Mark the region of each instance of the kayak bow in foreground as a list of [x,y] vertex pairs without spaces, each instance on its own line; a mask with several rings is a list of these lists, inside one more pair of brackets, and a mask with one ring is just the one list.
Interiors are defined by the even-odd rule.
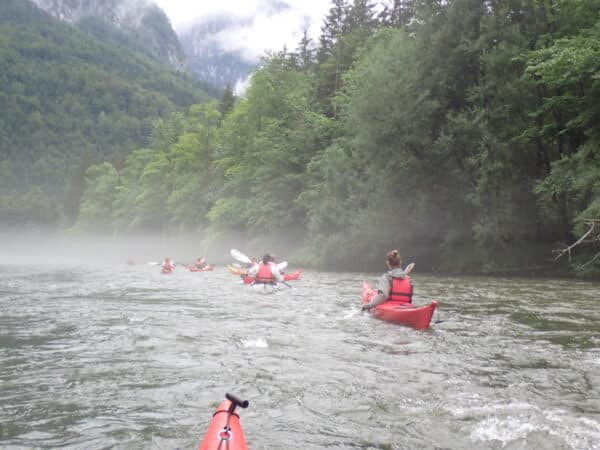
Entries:
[[247,450],[247,446],[239,418],[238,414],[235,411],[236,407],[247,408],[249,404],[248,400],[244,401],[228,393],[226,395],[227,400],[222,402],[215,412],[202,442],[198,450]]

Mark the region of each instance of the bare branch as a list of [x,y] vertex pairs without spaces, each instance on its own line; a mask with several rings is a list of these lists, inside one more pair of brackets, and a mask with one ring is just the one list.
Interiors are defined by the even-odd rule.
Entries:
[[591,220],[591,221],[586,220],[584,223],[588,224],[589,223],[591,225],[588,231],[579,239],[574,243],[566,248],[559,251],[559,253],[555,259],[553,260],[556,261],[566,253],[570,254],[569,255],[569,261],[571,258],[571,250],[578,245],[585,241],[585,240],[593,231],[595,227],[596,222],[595,220]]
[[[587,219],[582,222],[590,227],[575,243],[574,243],[564,248],[554,251],[558,254],[554,260],[555,261],[562,257],[565,253],[569,253],[569,261],[571,261],[571,252],[575,247],[583,245],[600,245],[600,219]],[[600,251],[592,259],[577,267],[577,269],[581,269],[593,263],[596,259],[600,258]]]
[[579,267],[580,269],[585,267],[586,266],[590,264],[599,257],[600,257],[600,252],[596,254],[591,260],[580,266]]

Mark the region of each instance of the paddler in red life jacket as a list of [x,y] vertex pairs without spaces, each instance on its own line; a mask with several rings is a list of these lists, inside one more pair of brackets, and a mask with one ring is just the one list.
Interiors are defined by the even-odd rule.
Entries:
[[195,269],[203,269],[208,265],[203,257],[198,257],[193,265]]
[[384,302],[389,301],[408,304],[412,302],[413,287],[408,276],[401,267],[402,261],[398,250],[392,250],[387,253],[386,260],[386,264],[389,270],[380,278],[378,288],[378,295],[374,297],[372,301],[362,306],[362,310],[368,310]]
[[262,259],[262,263],[252,266],[248,272],[248,276],[255,278],[254,284],[262,283],[263,284],[271,284],[275,285],[279,282],[283,282],[283,277],[280,273],[275,262],[275,257],[269,254],[265,254]]
[[162,271],[165,272],[171,272],[174,270],[175,266],[174,264],[169,257],[166,257],[162,264]]

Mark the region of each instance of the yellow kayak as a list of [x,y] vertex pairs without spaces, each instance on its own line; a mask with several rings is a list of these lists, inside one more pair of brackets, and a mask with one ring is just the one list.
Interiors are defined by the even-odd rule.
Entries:
[[244,268],[242,268],[236,267],[229,265],[227,266],[230,272],[234,275],[247,275],[247,270]]

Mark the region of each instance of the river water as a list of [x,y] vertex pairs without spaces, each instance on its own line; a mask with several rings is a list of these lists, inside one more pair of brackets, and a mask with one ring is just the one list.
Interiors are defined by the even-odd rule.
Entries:
[[361,280],[374,281],[377,274],[304,272],[301,280],[275,294],[263,296],[251,291],[221,267],[212,272],[190,273],[179,267],[173,275],[160,275],[158,267],[146,265],[123,267],[47,266],[0,266],[0,449],[57,448],[191,449],[197,447],[216,407],[228,391],[250,401],[250,407],[239,412],[250,449],[569,449],[600,449],[600,284],[567,280],[480,278],[444,278],[413,274],[416,305],[435,299],[440,301],[438,322],[424,332],[380,321],[359,310]]

